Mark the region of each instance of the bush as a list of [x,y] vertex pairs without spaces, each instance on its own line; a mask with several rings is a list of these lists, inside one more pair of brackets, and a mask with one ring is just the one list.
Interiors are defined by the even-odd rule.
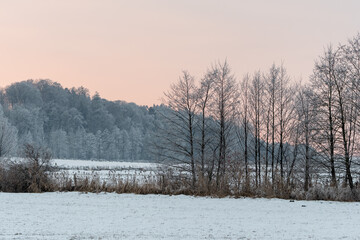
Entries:
[[53,185],[51,180],[49,176],[49,173],[52,169],[50,162],[51,158],[51,154],[47,151],[41,148],[37,148],[31,145],[27,144],[24,151],[25,159],[21,161],[3,161],[0,167],[0,190],[7,192],[38,192],[49,191],[53,190]]
[[30,178],[28,170],[25,166],[24,164],[16,163],[6,163],[8,164],[2,166],[0,170],[0,190],[6,192],[27,192],[30,185],[28,179]]

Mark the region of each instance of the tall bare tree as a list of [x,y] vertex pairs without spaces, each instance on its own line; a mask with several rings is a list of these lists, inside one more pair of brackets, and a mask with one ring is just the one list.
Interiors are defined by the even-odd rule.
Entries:
[[[304,151],[305,160],[304,167],[304,191],[308,191],[310,184],[310,170],[312,155],[313,136],[316,135],[315,124],[317,121],[317,113],[316,104],[313,104],[313,91],[308,87],[304,86],[300,86],[298,93],[296,96],[296,100],[295,107],[297,115],[297,121],[299,133],[300,141],[297,141],[305,148]],[[297,145],[295,145],[296,150],[297,149]]]
[[318,106],[318,113],[319,117],[318,122],[318,128],[319,134],[315,142],[317,146],[316,147],[322,154],[329,163],[324,165],[330,168],[331,182],[332,186],[336,186],[337,184],[335,165],[335,155],[337,124],[335,102],[336,101],[335,84],[336,73],[335,72],[335,59],[336,53],[330,45],[325,52],[315,64],[315,68],[311,78],[312,88],[314,91],[314,103]]
[[[274,185],[275,179],[275,170],[274,166],[275,160],[275,136],[277,129],[278,125],[276,121],[277,111],[276,105],[278,101],[279,75],[280,77],[280,68],[276,66],[273,64],[269,71],[265,76],[265,80],[267,84],[267,89],[266,87],[268,99],[269,106],[268,104],[268,117],[270,120],[270,127],[271,128],[267,129],[271,131],[271,176],[272,182]],[[268,130],[266,135],[270,135]]]
[[346,172],[346,179],[349,185],[352,190],[354,186],[351,170],[351,154],[352,140],[355,126],[354,123],[356,123],[357,112],[352,100],[353,98],[353,91],[347,86],[351,85],[349,74],[350,74],[346,65],[346,62],[341,59],[336,52],[334,56],[335,66],[334,72],[334,76],[335,92],[337,97],[336,99],[338,115],[340,124],[342,144],[343,146],[344,161]]
[[254,157],[256,178],[255,181],[257,187],[261,182],[261,143],[262,143],[261,139],[262,125],[261,118],[263,115],[263,104],[264,86],[262,77],[260,71],[259,71],[254,74],[250,87],[250,92],[249,99],[251,106],[251,111],[252,124],[254,144],[253,155]]
[[205,175],[206,169],[206,158],[211,158],[206,156],[206,151],[208,147],[209,142],[211,141],[211,137],[208,136],[209,128],[208,124],[207,124],[210,112],[208,112],[213,90],[213,77],[212,72],[208,72],[200,82],[200,86],[197,93],[197,98],[198,110],[200,117],[199,125],[201,134],[200,149],[200,172],[202,177],[206,176]]
[[279,84],[279,100],[278,109],[279,115],[278,113],[279,121],[279,149],[280,153],[279,154],[280,158],[279,162],[280,166],[280,176],[281,182],[283,182],[284,174],[284,165],[285,155],[284,144],[286,141],[287,134],[289,133],[288,129],[290,120],[292,119],[293,109],[293,100],[294,94],[293,90],[289,85],[290,79],[286,72],[286,69],[282,66],[280,67]]
[[212,114],[214,118],[218,124],[218,129],[216,130],[218,139],[218,151],[217,174],[217,187],[219,184],[220,178],[224,175],[226,168],[226,162],[228,158],[227,154],[229,149],[228,148],[233,142],[231,138],[232,134],[231,130],[232,130],[238,114],[237,107],[239,103],[239,88],[235,78],[231,71],[231,70],[226,60],[224,63],[217,63],[212,66],[212,72],[214,87],[214,92],[212,104]]
[[245,167],[245,173],[246,181],[248,184],[249,176],[249,168],[248,164],[249,156],[248,146],[249,136],[249,124],[250,126],[249,119],[249,81],[250,77],[248,73],[243,79],[241,83],[241,102],[240,119],[239,126],[242,126],[241,127],[237,129],[237,137],[240,144],[241,145],[243,145],[243,155]]
[[177,83],[171,85],[170,90],[164,94],[165,96],[164,102],[172,111],[162,115],[166,121],[166,127],[170,129],[164,129],[164,133],[161,137],[165,140],[165,144],[161,146],[167,150],[166,152],[170,152],[169,156],[174,160],[176,160],[186,164],[190,167],[190,171],[192,178],[192,186],[195,187],[196,183],[196,174],[195,151],[194,133],[195,129],[195,115],[197,106],[196,97],[197,90],[195,85],[194,78],[185,70]]

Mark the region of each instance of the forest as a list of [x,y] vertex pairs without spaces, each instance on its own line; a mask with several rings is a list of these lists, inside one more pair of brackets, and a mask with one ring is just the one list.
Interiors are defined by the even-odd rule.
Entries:
[[50,149],[54,158],[75,159],[128,160],[151,160],[152,158],[147,146],[156,121],[155,107],[139,106],[133,103],[128,103],[121,101],[108,101],[100,97],[98,93],[90,97],[88,89],[82,87],[69,89],[63,87],[58,83],[47,80],[29,80],[15,83],[0,91],[0,120],[3,131],[0,132],[0,156],[16,156],[21,155],[23,145],[28,144],[46,147]]
[[[171,188],[181,189],[182,193],[200,194],[273,196],[303,198],[310,191],[320,199],[332,199],[341,191],[349,195],[343,199],[358,199],[359,167],[360,33],[346,43],[327,47],[315,62],[312,75],[304,82],[297,81],[289,76],[284,65],[273,64],[266,70],[247,74],[238,80],[227,61],[218,61],[211,65],[203,76],[197,79],[186,70],[164,95],[162,105],[149,107],[121,101],[109,101],[100,97],[98,93],[91,96],[86,88],[64,88],[58,83],[47,80],[29,80],[16,83],[0,90],[0,157],[23,156],[24,146],[39,146],[49,149],[53,158],[143,161],[161,162],[172,165],[186,174],[172,173],[168,180],[174,184]],[[165,181],[162,177],[162,190]],[[166,189],[166,193],[174,193]]]

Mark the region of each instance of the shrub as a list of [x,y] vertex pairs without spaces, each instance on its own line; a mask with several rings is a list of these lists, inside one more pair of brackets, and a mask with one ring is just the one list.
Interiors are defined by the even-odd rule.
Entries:
[[32,192],[53,191],[54,186],[49,176],[49,172],[53,170],[50,163],[51,158],[51,154],[47,151],[41,148],[37,148],[31,145],[27,144],[24,149],[25,160],[17,161],[3,161],[0,167],[0,190],[7,192]]

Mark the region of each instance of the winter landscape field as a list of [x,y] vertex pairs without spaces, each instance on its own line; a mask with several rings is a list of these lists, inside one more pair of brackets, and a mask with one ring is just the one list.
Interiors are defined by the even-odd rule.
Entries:
[[[223,198],[195,197],[180,195],[175,196],[104,193],[60,192],[34,194],[30,193],[0,193],[0,239],[359,239],[360,231],[358,224],[360,220],[360,202],[305,201],[293,201],[277,199],[254,198]],[[114,174],[118,177],[141,179],[152,175],[160,165],[154,163],[66,160],[53,159],[52,164],[58,167],[58,171],[66,172],[71,176],[76,174],[80,177],[99,178],[106,181]]]
[[0,239],[360,239],[359,223],[360,219],[360,203],[355,203],[323,201],[294,201],[276,199],[226,198],[221,199],[204,197],[120,194],[111,193],[87,194],[75,192],[63,193],[49,193],[34,194],[24,193],[0,193]]
[[75,1],[21,0],[0,0],[0,240],[17,239],[27,240],[130,239],[250,239],[360,239],[360,1],[311,0],[297,1],[276,0],[248,1],[189,0],[175,1],[158,0],[116,1],[79,0]]

